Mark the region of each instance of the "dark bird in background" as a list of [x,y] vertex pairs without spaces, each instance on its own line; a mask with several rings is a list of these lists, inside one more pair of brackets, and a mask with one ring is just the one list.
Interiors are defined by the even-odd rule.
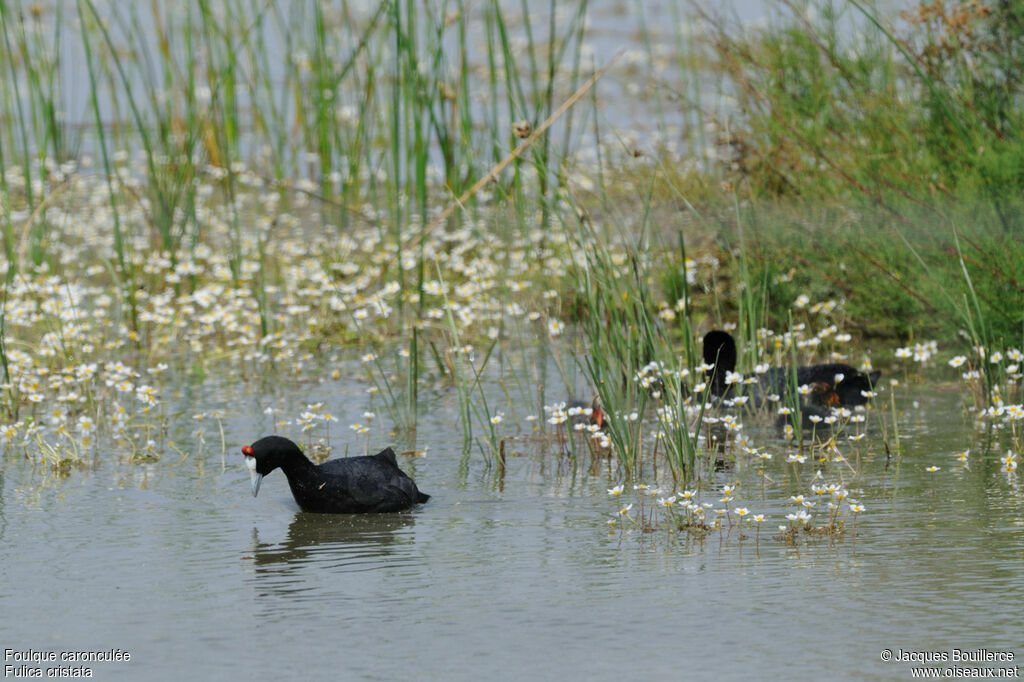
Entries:
[[[749,386],[731,385],[726,384],[726,372],[734,372],[737,361],[737,349],[733,337],[725,331],[715,330],[706,333],[703,342],[703,356],[705,364],[714,365],[713,369],[707,371],[710,392],[717,397],[732,397],[741,391],[750,396],[756,406],[762,405],[766,395],[775,394],[785,397],[788,393],[791,385],[792,370],[786,367],[769,369],[766,373],[758,376],[758,383]],[[869,398],[864,394],[871,391],[881,375],[880,370],[866,374],[849,365],[840,362],[796,367],[796,386],[821,384],[818,390],[820,397],[816,397],[815,401],[844,406],[854,406],[866,404]],[[807,402],[808,406],[822,408],[827,406]]]

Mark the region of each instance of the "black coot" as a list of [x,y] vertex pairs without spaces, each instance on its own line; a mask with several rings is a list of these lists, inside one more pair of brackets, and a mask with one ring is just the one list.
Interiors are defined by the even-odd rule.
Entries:
[[373,456],[363,456],[330,460],[320,465],[313,464],[290,439],[278,436],[268,436],[242,448],[252,480],[253,496],[257,495],[263,477],[278,468],[282,469],[288,480],[294,498],[303,511],[323,513],[350,513],[393,512],[407,509],[415,504],[426,502],[430,496],[419,491],[413,480],[398,467],[394,450],[388,448]]
[[[797,386],[824,383],[833,392],[839,405],[852,406],[867,404],[868,400],[864,393],[871,391],[881,375],[880,370],[866,374],[849,365],[840,363],[828,363],[796,368]],[[715,365],[714,369],[708,371],[711,394],[723,397],[732,391],[726,383],[726,373],[735,371],[737,360],[737,351],[734,338],[728,333],[718,329],[705,334],[703,355],[705,363]],[[785,395],[790,385],[791,373],[790,368],[772,368],[759,377],[753,390],[745,389],[756,404],[760,404],[765,394]]]

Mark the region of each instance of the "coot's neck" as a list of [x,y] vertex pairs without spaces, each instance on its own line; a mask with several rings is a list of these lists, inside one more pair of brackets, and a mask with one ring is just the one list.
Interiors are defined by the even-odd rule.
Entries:
[[708,333],[704,339],[704,363],[715,366],[705,374],[711,382],[711,392],[716,395],[722,395],[726,387],[726,373],[735,371],[737,359],[737,353],[734,339],[728,333],[716,330]]
[[712,393],[716,395],[721,395],[726,388],[726,374],[735,370],[735,361],[730,362],[730,358],[724,348],[720,348],[716,354],[709,354],[705,358],[705,362],[714,366],[713,369],[707,371],[707,376],[711,382]]
[[279,451],[274,462],[287,476],[301,476],[311,474],[315,469],[315,464],[311,461],[296,447]]

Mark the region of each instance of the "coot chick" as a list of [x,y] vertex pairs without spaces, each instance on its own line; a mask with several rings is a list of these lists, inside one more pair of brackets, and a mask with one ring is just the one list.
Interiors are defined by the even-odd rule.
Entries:
[[388,448],[373,456],[363,456],[330,460],[319,465],[313,464],[290,439],[278,436],[268,436],[242,448],[251,477],[253,496],[257,495],[263,477],[278,468],[282,469],[288,480],[294,499],[303,511],[322,513],[349,513],[396,512],[427,501],[431,497],[419,491],[413,480],[398,467],[394,450]]
[[[810,390],[802,399],[800,405],[801,423],[804,430],[809,430],[822,425],[823,420],[833,414],[833,408],[839,405],[839,396],[832,386],[824,382],[816,382],[809,386]],[[779,427],[795,423],[793,414],[779,415],[777,422]]]
[[[796,367],[796,381],[799,386],[824,382],[835,394],[839,405],[852,406],[867,404],[868,400],[864,393],[871,391],[881,375],[880,370],[866,374],[848,365],[839,362]],[[728,333],[717,329],[705,334],[703,355],[705,363],[715,365],[714,369],[708,371],[711,393],[723,397],[734,393],[726,382],[726,372],[734,372],[737,360],[737,351],[734,338]],[[758,383],[749,393],[756,404],[761,404],[766,394],[785,394],[790,385],[792,371],[788,368],[772,368],[758,378]]]
[[578,424],[591,425],[595,425],[600,429],[604,429],[607,423],[606,416],[601,407],[599,396],[595,395],[590,403],[576,399],[569,400],[566,404],[566,410],[569,415],[569,423],[574,426]]

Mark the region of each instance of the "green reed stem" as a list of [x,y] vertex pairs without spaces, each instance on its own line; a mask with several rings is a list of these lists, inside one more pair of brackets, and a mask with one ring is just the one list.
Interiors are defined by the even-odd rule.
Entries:
[[[110,159],[104,124],[100,110],[98,97],[99,89],[96,77],[96,69],[93,52],[90,41],[86,40],[83,43],[90,83],[90,99],[96,124],[97,136],[102,159],[110,203],[111,216],[113,223],[114,250],[118,263],[117,276],[120,280],[119,285],[121,295],[129,310],[131,329],[138,329],[138,320],[134,268],[126,254],[126,241],[123,234],[121,219],[122,200],[119,190],[120,183],[115,187],[115,173]],[[79,0],[77,7],[79,19],[85,33],[87,24],[82,2],[89,3],[89,0]],[[100,21],[93,10],[93,19]]]
[[[135,124],[135,129],[143,146],[149,174],[154,181],[158,176],[156,167],[154,146],[151,139],[150,128],[145,122],[130,80],[125,70],[123,60],[118,57],[119,52],[113,40],[105,21],[99,14],[92,0],[78,0],[79,16],[84,25],[83,5],[88,8],[94,25],[99,31],[112,59],[122,88],[126,96],[131,114]],[[156,223],[162,235],[165,248],[173,249],[169,220],[172,213],[162,192],[157,191],[155,195],[158,205],[154,207]],[[96,102],[97,92],[95,82],[91,77],[93,101]],[[102,127],[102,121],[99,116],[98,105],[95,105],[98,129]],[[88,44],[88,39],[82,42]],[[86,47],[87,51],[91,52],[90,48]]]
[[790,369],[788,379],[789,383],[787,401],[791,410],[791,418],[794,436],[797,442],[799,452],[803,453],[803,429],[802,410],[797,375],[798,361],[796,349],[797,343],[795,332],[792,322],[792,317],[790,313],[789,320],[790,352]]
[[[26,197],[29,209],[33,209],[35,205],[34,193],[31,180],[31,157],[28,137],[32,128],[25,118],[23,102],[20,85],[20,80],[16,71],[15,50],[11,43],[11,38],[8,28],[17,25],[21,25],[23,34],[24,30],[23,22],[11,22],[11,16],[12,10],[6,2],[0,2],[0,19],[2,19],[4,48],[7,56],[7,62],[10,75],[10,86],[13,91],[13,101],[9,100],[7,106],[8,112],[13,112],[17,123],[16,129],[20,133],[21,153],[20,161],[26,181]],[[26,56],[23,50],[21,55]]]
[[954,239],[958,258],[966,289],[964,296],[965,302],[962,311],[969,335],[977,348],[984,349],[984,357],[980,358],[985,390],[986,399],[990,404],[996,384],[994,376],[994,366],[989,360],[990,355],[993,351],[992,341],[985,315],[984,310],[979,301],[971,275],[966,266],[960,244],[959,235],[954,230]]

